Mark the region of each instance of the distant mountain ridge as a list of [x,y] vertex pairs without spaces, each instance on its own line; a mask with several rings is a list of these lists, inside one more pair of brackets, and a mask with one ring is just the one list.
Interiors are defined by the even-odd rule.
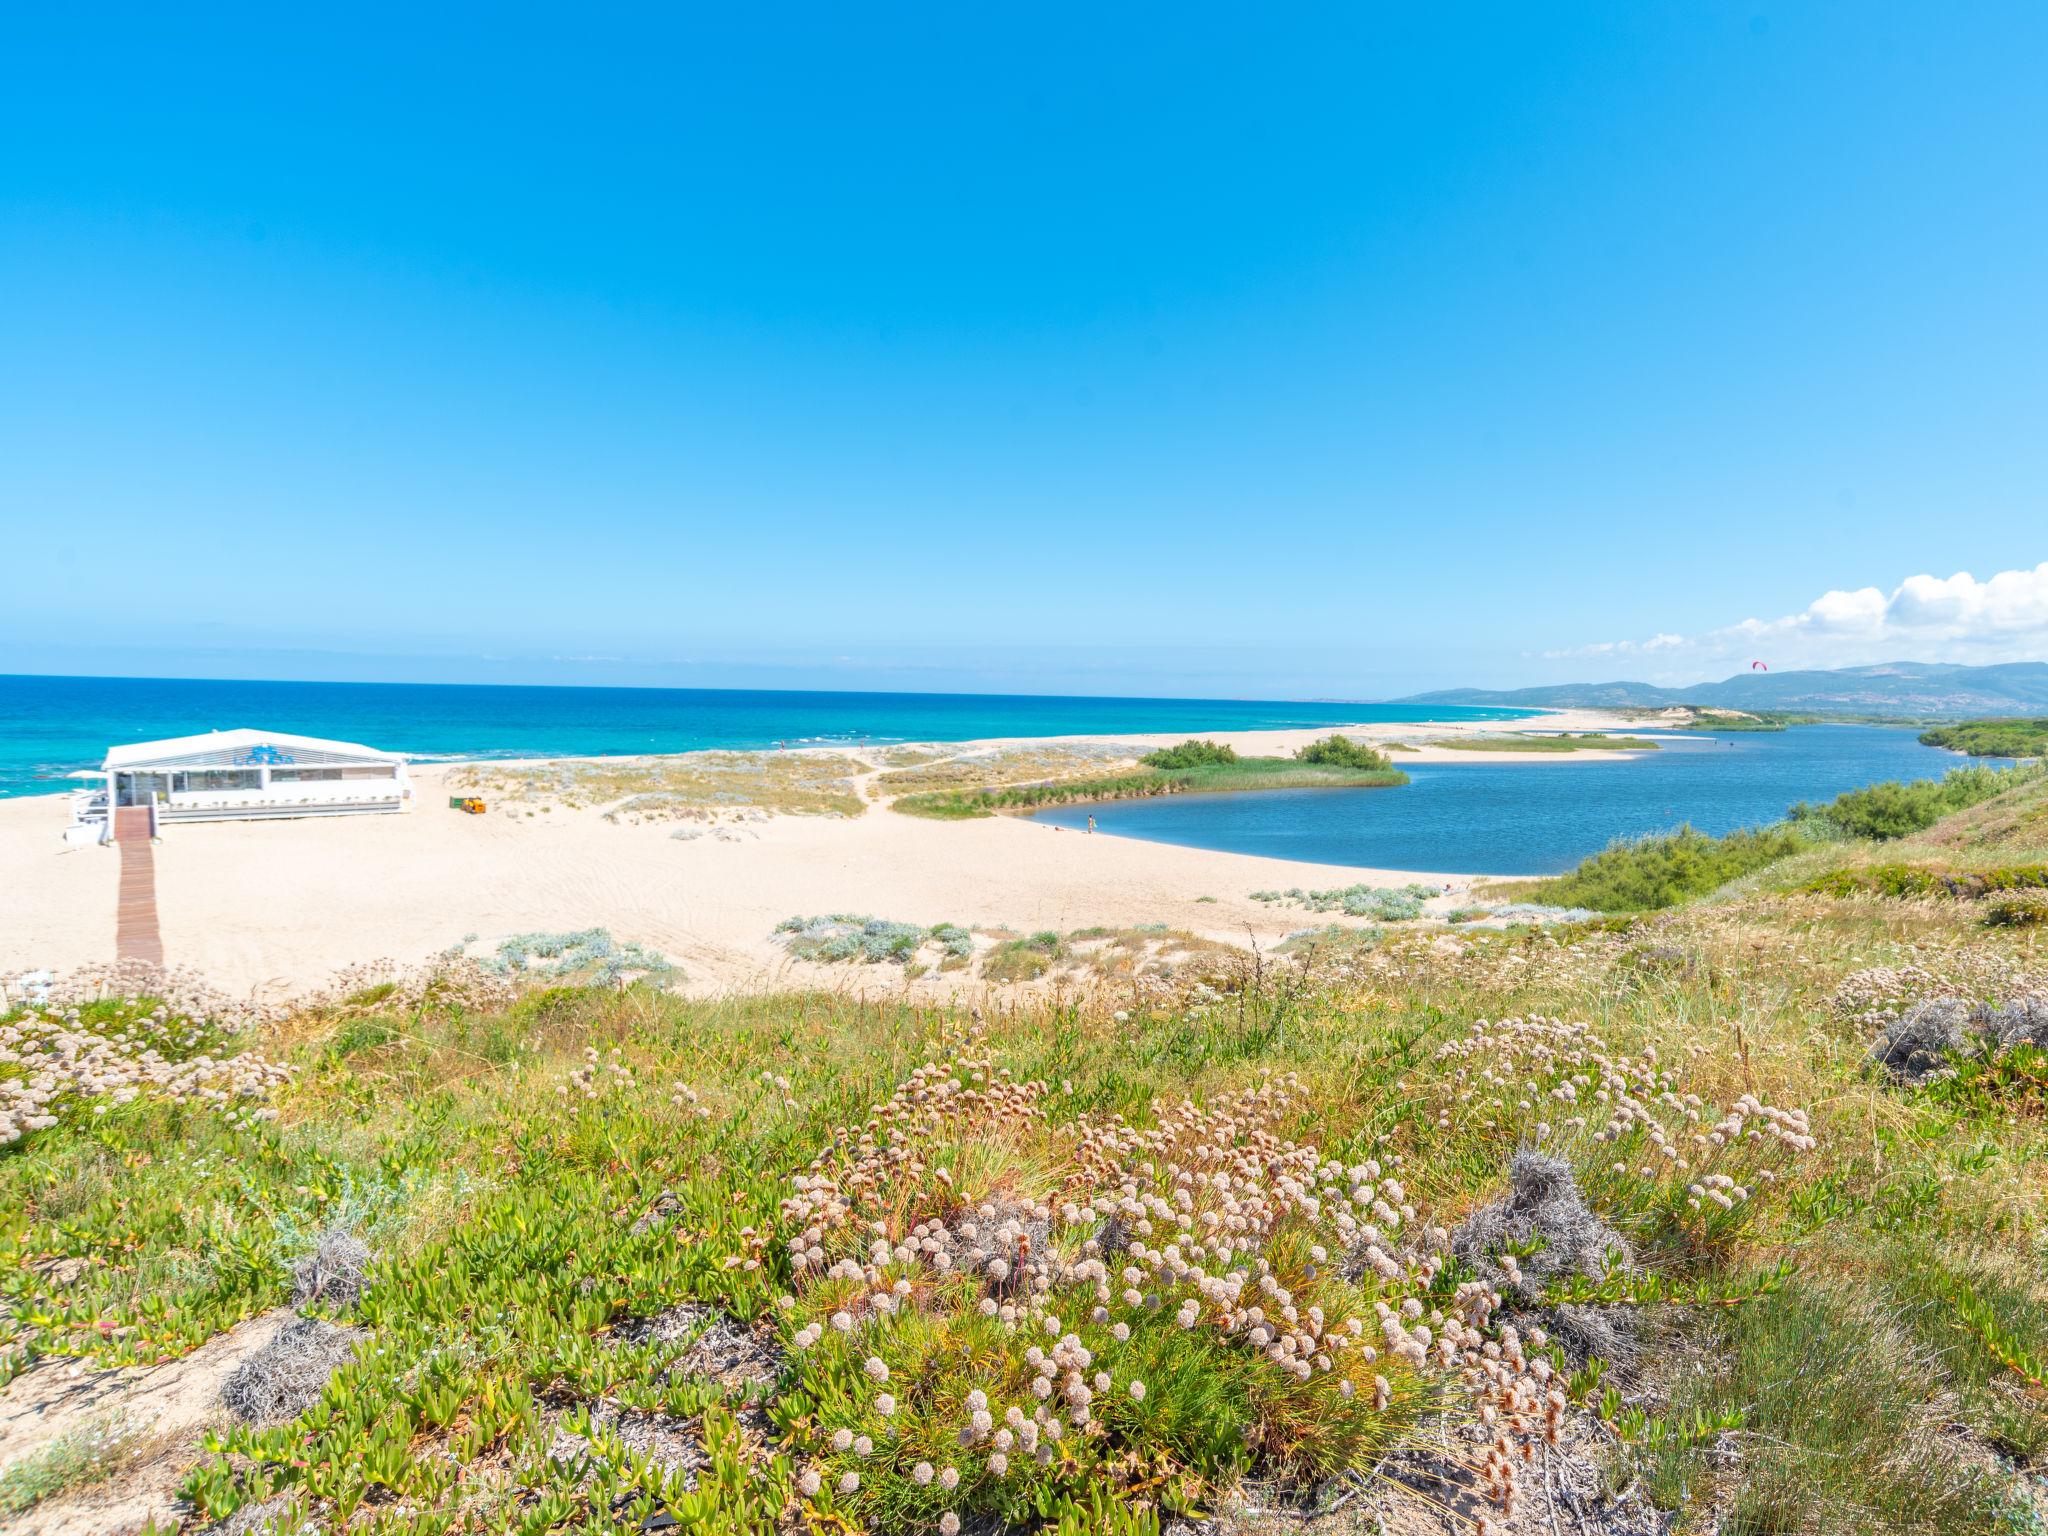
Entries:
[[1554,685],[1508,690],[1454,689],[1425,692],[1392,703],[1571,708],[1664,708],[1686,704],[1747,710],[1955,717],[2023,713],[2048,705],[2048,662],[2018,662],[1983,666],[1898,662],[1829,670],[1740,673],[1719,682],[1672,689],[1631,681]]

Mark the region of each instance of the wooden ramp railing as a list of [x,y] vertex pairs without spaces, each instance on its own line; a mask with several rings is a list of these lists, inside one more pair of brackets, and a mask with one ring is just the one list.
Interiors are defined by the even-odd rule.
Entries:
[[117,960],[138,960],[161,966],[164,960],[155,894],[151,815],[149,807],[120,807],[115,810],[114,832],[121,859],[117,905],[116,954]]

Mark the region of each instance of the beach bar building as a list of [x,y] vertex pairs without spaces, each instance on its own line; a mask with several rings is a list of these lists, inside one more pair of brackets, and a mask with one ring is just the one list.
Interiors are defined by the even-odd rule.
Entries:
[[111,747],[101,768],[79,776],[104,780],[100,788],[84,791],[74,803],[73,823],[111,825],[122,808],[148,808],[155,823],[304,817],[407,811],[412,806],[413,788],[404,757],[359,744],[247,729],[239,729]]

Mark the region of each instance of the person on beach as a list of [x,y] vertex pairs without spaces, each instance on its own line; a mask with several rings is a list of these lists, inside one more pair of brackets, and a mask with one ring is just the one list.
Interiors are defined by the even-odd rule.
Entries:
[[1093,834],[1096,829],[1096,824],[1094,816],[1090,813],[1087,818],[1087,825],[1086,829],[1088,833]]

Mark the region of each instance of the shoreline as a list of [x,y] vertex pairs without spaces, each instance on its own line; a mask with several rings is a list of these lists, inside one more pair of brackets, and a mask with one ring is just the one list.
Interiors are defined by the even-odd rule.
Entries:
[[[1318,921],[1315,914],[1251,901],[1253,890],[1426,883],[1449,889],[1430,904],[1440,914],[1494,874],[1377,868],[1278,859],[1074,832],[1017,815],[940,822],[890,811],[873,782],[891,769],[847,749],[816,746],[747,754],[722,751],[629,758],[545,758],[524,765],[684,766],[710,758],[858,760],[861,815],[774,814],[746,804],[642,821],[607,816],[607,808],[498,804],[478,818],[446,810],[447,779],[457,774],[516,772],[523,764],[503,759],[417,765],[415,809],[403,815],[173,825],[154,851],[165,960],[235,994],[277,999],[319,988],[341,969],[381,959],[415,964],[474,935],[478,953],[515,934],[600,928],[665,955],[684,970],[683,990],[700,996],[770,984],[895,993],[907,986],[936,995],[979,984],[954,975],[909,982],[896,965],[828,965],[794,960],[770,935],[789,916],[850,911],[927,926],[941,922],[1018,932],[1164,926],[1213,942],[1273,944]],[[63,849],[58,835],[69,814],[62,796],[34,794],[0,803],[0,975],[111,960],[119,860],[114,848]],[[1284,755],[1333,731],[1372,743],[1501,731],[1492,720],[1211,733],[1246,755]],[[1137,733],[890,744],[896,755],[927,749],[950,761],[1012,751],[1151,749],[1186,737]],[[1542,764],[1631,758],[1630,752],[1493,753],[1424,748],[1394,760]],[[1531,716],[1543,731],[1619,729],[1618,718],[1587,710]]]
[[[0,754],[0,799],[63,792],[70,771],[93,768],[109,743],[185,735],[212,725],[243,725],[367,743],[398,752],[413,763],[526,762],[800,748],[875,751],[918,741],[962,746],[1019,732],[1040,739],[1109,736],[1128,729],[1200,735],[1217,729],[1277,730],[1362,717],[1410,727],[1440,719],[1513,726],[1542,714],[1539,709],[1448,705],[1431,707],[1379,701],[1220,699],[898,692],[857,690],[567,689],[518,685],[338,684],[340,699],[319,694],[325,684],[0,676],[0,711],[39,725],[34,749]],[[447,693],[447,702],[383,699],[378,690],[399,686]],[[595,711],[562,705],[564,695],[605,701]],[[539,697],[482,701],[478,693]]]

